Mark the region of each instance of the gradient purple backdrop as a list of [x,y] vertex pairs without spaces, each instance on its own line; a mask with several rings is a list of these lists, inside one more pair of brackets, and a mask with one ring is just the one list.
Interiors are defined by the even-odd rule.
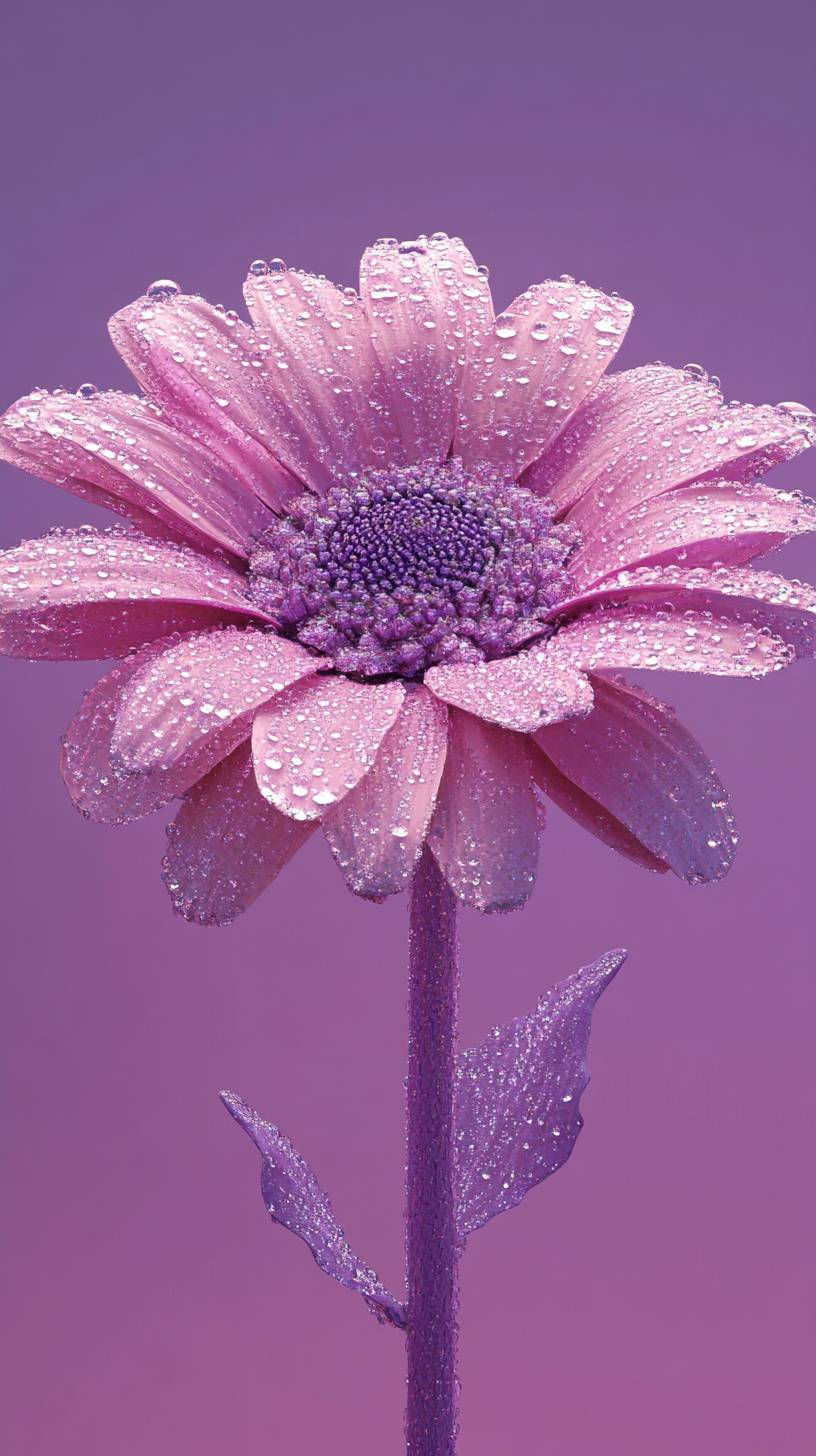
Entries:
[[[160,275],[235,307],[249,260],[274,254],[349,283],[368,240],[441,228],[462,234],[490,269],[499,304],[531,282],[568,271],[634,299],[638,312],[620,363],[699,361],[722,375],[727,395],[756,400],[814,399],[812,7],[781,2],[751,18],[745,5],[463,5],[201,4],[21,8],[4,35],[3,405],[35,385],[122,384],[126,376],[105,336],[105,318]],[[156,818],[119,832],[83,824],[57,777],[57,740],[94,668],[3,663],[2,802],[7,860],[2,889],[6,1289],[3,1343],[5,1449],[17,1456],[238,1456],[255,1451],[397,1456],[401,1449],[403,1341],[320,1275],[301,1246],[268,1223],[257,1191],[258,1161],[215,1098],[230,1085],[283,1126],[316,1166],[353,1241],[389,1283],[401,1280],[405,959],[405,902],[374,909],[348,896],[326,850],[313,841],[245,919],[227,931],[199,931],[173,919],[157,874],[164,833]],[[511,918],[464,917],[463,1036],[473,1042],[494,1022],[529,1009],[542,987],[618,943],[632,958],[596,1015],[586,1129],[568,1169],[473,1239],[463,1267],[462,1456],[804,1456],[812,1436],[813,1158],[813,733],[816,675],[804,664],[764,684],[673,680],[664,686],[731,786],[744,839],[736,868],[722,886],[699,891],[624,864],[553,811],[533,903]],[[3,466],[1,544],[88,516],[78,502]],[[805,544],[779,558],[789,573],[816,576],[816,549]],[[807,455],[775,477],[808,489],[815,466]]]

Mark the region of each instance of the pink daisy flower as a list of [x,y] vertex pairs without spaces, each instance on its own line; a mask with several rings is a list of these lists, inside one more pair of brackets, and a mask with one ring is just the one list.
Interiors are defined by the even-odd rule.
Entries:
[[698,883],[723,875],[735,852],[726,793],[703,752],[666,706],[616,675],[639,669],[760,677],[815,649],[816,591],[753,566],[755,559],[816,524],[815,504],[756,478],[813,442],[812,415],[801,406],[727,405],[703,370],[655,365],[607,375],[631,319],[631,305],[567,277],[533,286],[495,317],[487,276],[459,240],[440,234],[406,243],[383,238],[363,255],[359,293],[273,262],[253,264],[244,289],[251,325],[164,280],[111,319],[111,337],[144,393],[36,391],[12,406],[0,424],[0,455],[127,520],[124,528],[60,530],[1,554],[0,649],[22,658],[122,659],[90,690],[64,741],[62,769],[72,799],[89,818],[120,824],[181,798],[165,857],[165,878],[176,910],[199,923],[225,923],[248,907],[319,824],[351,889],[374,900],[406,889],[425,841],[458,899],[485,912],[521,904],[532,888],[547,797],[629,859]]

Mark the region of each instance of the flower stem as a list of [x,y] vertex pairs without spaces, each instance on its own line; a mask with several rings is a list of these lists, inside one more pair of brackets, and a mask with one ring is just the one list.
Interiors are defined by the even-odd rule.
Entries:
[[456,1350],[457,1346],[458,1258],[454,1197],[454,1078],[458,988],[458,958],[455,899],[426,846],[413,877],[410,900],[409,1036],[407,1091],[407,1270],[408,1293],[406,1445],[408,1456],[454,1456],[457,1430]]

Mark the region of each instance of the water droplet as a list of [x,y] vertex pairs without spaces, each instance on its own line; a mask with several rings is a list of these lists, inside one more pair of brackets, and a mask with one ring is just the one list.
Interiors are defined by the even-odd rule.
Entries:
[[147,297],[154,301],[164,301],[173,297],[178,296],[181,292],[181,288],[179,284],[173,280],[169,279],[159,279],[150,284],[146,291]]
[[805,404],[794,401],[779,402],[778,409],[794,419],[806,424],[814,420],[814,415],[812,410]]

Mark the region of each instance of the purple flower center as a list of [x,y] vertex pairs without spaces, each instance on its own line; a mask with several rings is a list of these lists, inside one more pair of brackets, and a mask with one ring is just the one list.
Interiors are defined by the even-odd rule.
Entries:
[[251,558],[249,579],[252,598],[275,619],[284,633],[333,658],[339,671],[367,676],[396,675],[413,678],[434,664],[488,659],[507,655],[544,632],[546,615],[567,592],[566,561],[578,538],[574,528],[555,522],[549,504],[485,466],[466,470],[459,460],[446,463],[385,469],[319,497],[305,494],[264,532]]

